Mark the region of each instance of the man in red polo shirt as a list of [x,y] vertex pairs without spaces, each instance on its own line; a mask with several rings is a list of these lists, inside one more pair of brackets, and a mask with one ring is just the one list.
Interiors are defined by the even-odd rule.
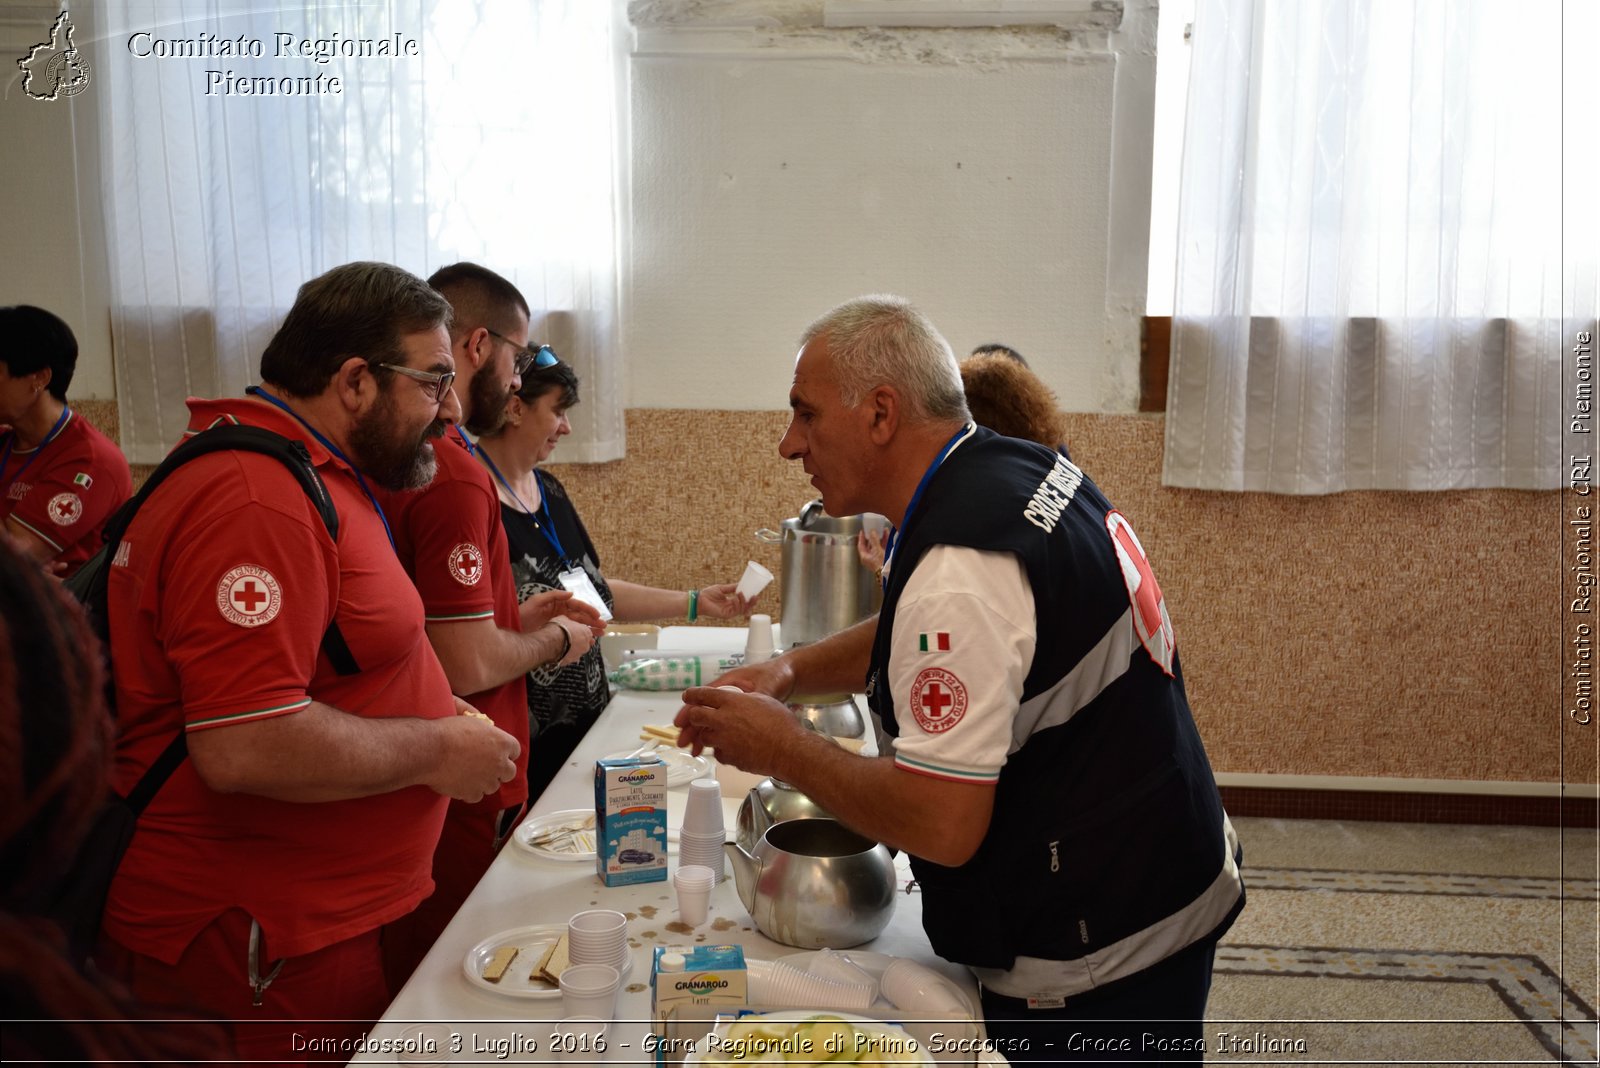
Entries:
[[68,325],[50,312],[29,305],[0,308],[0,466],[0,535],[33,559],[53,563],[52,571],[67,578],[101,547],[100,532],[107,518],[132,494],[129,464],[117,446],[66,405],[66,394],[75,370],[78,345]]
[[[474,447],[458,426],[438,448],[438,473],[426,489],[384,496],[402,560],[425,604],[428,636],[453,690],[522,743],[516,777],[483,801],[451,803],[433,866],[435,892],[418,909],[390,926],[383,939],[390,982],[396,987],[409,976],[489,866],[504,838],[515,826],[528,799],[526,773],[529,732],[525,675],[533,668],[549,662],[573,663],[588,650],[605,627],[595,609],[564,590],[547,592],[518,605],[496,488],[486,467],[473,457]],[[530,320],[528,304],[512,283],[480,265],[462,262],[438,269],[428,280],[452,305],[451,343],[462,422],[476,434],[495,429],[503,422],[507,401],[535,356],[527,348]]]
[[[358,1035],[389,1003],[379,944],[380,927],[412,909],[431,892],[430,863],[449,799],[477,801],[514,776],[519,743],[456,700],[426,638],[422,604],[404,574],[373,491],[425,485],[434,469],[433,444],[456,417],[446,302],[419,279],[390,265],[355,262],[307,282],[261,360],[262,386],[241,400],[191,401],[191,434],[228,422],[262,426],[304,444],[341,519],[337,544],[294,475],[275,458],[242,452],[214,452],[183,465],[141,509],[115,558],[108,580],[113,666],[121,723],[114,785],[126,792],[180,730],[189,754],[146,809],[111,889],[99,961],[148,1006],[176,1005],[233,1020],[241,1060],[292,1061],[334,1047],[294,1038],[337,1042]],[[341,673],[320,646],[330,622],[336,622],[356,666]]]

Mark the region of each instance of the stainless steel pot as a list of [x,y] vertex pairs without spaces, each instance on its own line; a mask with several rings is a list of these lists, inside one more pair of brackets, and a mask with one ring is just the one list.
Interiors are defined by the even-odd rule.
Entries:
[[895,869],[888,850],[831,819],[806,818],[777,823],[768,828],[752,851],[733,841],[724,846],[740,899],[763,934],[774,941],[801,948],[849,948],[875,938],[890,921],[895,905]]
[[881,603],[881,587],[876,575],[860,564],[855,544],[863,525],[860,515],[837,518],[824,514],[820,498],[802,508],[799,516],[782,521],[782,533],[764,527],[754,533],[759,540],[781,543],[782,642],[787,648],[810,643],[850,626],[875,612]]

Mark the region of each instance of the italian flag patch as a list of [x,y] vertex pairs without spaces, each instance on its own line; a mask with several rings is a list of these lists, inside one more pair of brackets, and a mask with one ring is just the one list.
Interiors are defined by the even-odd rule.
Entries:
[[74,476],[73,482],[78,485],[88,489],[92,484],[92,477],[86,473],[80,472]]
[[936,633],[920,633],[919,638],[919,651],[923,652],[936,651],[950,651],[950,636],[948,632],[938,632]]

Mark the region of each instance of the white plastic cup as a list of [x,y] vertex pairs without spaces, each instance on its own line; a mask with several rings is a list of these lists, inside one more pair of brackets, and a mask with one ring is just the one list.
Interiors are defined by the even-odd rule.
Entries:
[[716,883],[715,874],[710,868],[696,865],[679,866],[672,878],[676,893],[679,919],[690,927],[697,927],[707,922],[711,890]]
[[400,1035],[401,1043],[395,1054],[398,1063],[417,1067],[446,1065],[452,1061],[451,1044],[452,1028],[442,1024],[423,1024],[408,1028]]
[[680,867],[689,866],[704,867],[711,870],[717,882],[724,878],[726,857],[724,848],[725,834],[703,835],[681,829],[678,844],[678,862]]
[[571,917],[568,924],[569,944],[569,955],[573,964],[602,964],[620,967],[619,960],[625,960],[627,947],[626,938],[627,917],[623,913],[612,910],[595,909],[578,913]]
[[772,622],[770,615],[764,614],[752,614],[749,621],[745,649],[745,664],[757,663],[770,659],[774,653],[774,640]]
[[866,985],[872,987],[876,993],[878,986],[878,980],[854,962],[845,954],[829,948],[823,948],[818,950],[809,963],[806,969],[810,974],[832,981],[853,985]]
[[610,1020],[614,1015],[617,996],[621,983],[620,969],[608,964],[574,963],[562,972],[559,981],[564,1014],[568,1016],[586,1016]]
[[708,777],[691,781],[685,803],[685,812],[680,834],[685,831],[700,835],[725,835],[725,824],[720,783],[714,778]]
[[773,581],[773,573],[762,565],[754,561],[749,561],[745,570],[737,584],[735,592],[747,599],[753,599]]
[[606,1060],[608,1051],[606,1034],[610,1019],[592,1016],[573,1015],[564,1017],[552,1026],[555,1042],[550,1051],[553,1058],[564,1063],[591,1063]]
[[770,972],[758,976],[752,973],[749,977],[753,989],[750,996],[750,1002],[782,1007],[807,1008],[863,1011],[869,1008],[876,994],[872,986],[839,983],[820,978],[783,961],[773,962]]
[[885,999],[902,1011],[941,1014],[968,1011],[968,1007],[959,1000],[939,973],[907,958],[895,958],[886,967],[879,981],[880,990]]

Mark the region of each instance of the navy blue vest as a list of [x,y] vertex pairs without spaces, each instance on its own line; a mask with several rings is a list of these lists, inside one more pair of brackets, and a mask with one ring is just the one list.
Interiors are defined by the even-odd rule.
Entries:
[[[1134,625],[1137,613],[1108,521],[1114,510],[1093,483],[1058,452],[978,428],[936,471],[895,547],[871,660],[869,699],[889,735],[899,734],[894,699],[886,684],[897,601],[922,554],[936,544],[1014,553],[1023,562],[1035,599],[1037,646],[1027,671],[1018,722],[1030,725],[999,775],[992,824],[973,859],[953,869],[912,857],[912,868],[923,889],[925,927],[936,953],[971,966],[1009,969],[1017,956],[1072,961],[1131,938],[1195,902],[1217,880],[1225,865],[1224,814],[1211,770],[1190,713],[1175,651],[1167,650],[1170,672],[1156,661]],[[1220,936],[1243,905],[1243,885],[1213,932]]]

